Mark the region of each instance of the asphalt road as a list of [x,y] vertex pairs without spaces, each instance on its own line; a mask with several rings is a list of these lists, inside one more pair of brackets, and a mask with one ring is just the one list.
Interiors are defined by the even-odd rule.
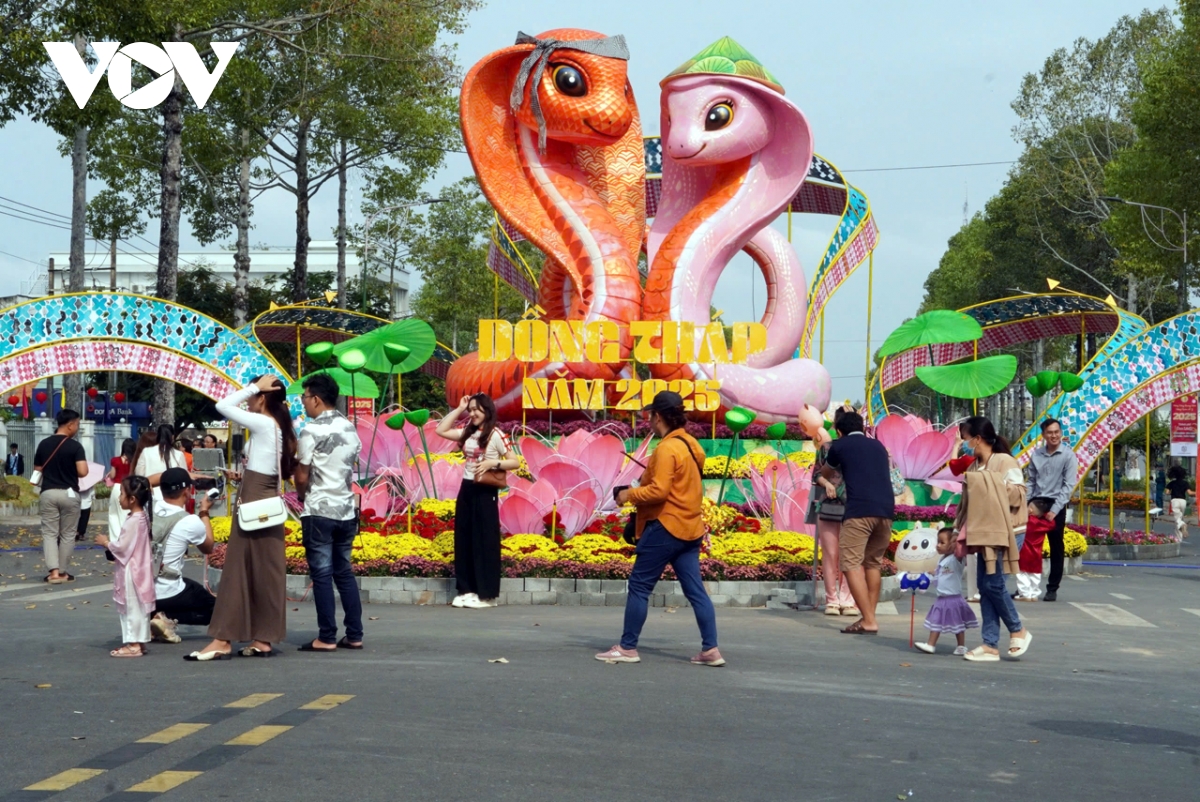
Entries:
[[[367,606],[367,649],[326,655],[299,654],[293,647],[316,634],[311,602],[289,604],[289,648],[277,659],[190,665],[180,655],[207,642],[201,629],[185,629],[183,645],[153,645],[146,659],[111,660],[120,632],[102,557],[84,554],[74,585],[43,586],[37,552],[0,552],[0,701],[0,800],[36,800],[164,799],[353,800],[920,800],[1195,800],[1200,776],[1200,696],[1196,682],[1200,648],[1200,569],[1096,567],[1063,585],[1058,602],[1019,606],[1035,640],[1024,660],[974,665],[948,654],[954,639],[935,657],[910,650],[908,609],[883,617],[880,637],[841,636],[835,620],[808,611],[718,610],[721,647],[730,664],[720,670],[689,665],[699,639],[690,611],[651,610],[638,665],[605,665],[590,656],[618,640],[621,612],[604,608],[515,607],[476,611],[437,607]],[[20,791],[53,778],[48,791]],[[1198,562],[1191,546],[1178,564]]]

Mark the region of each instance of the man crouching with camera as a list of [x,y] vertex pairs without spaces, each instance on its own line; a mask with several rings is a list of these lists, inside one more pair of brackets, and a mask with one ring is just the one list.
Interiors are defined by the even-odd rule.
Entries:
[[171,468],[162,473],[159,483],[164,503],[154,504],[152,532],[153,563],[157,568],[155,584],[156,609],[150,623],[154,641],[178,644],[182,640],[175,629],[178,624],[200,626],[210,624],[216,598],[200,583],[182,575],[183,563],[190,545],[194,545],[206,556],[214,550],[214,539],[209,512],[213,500],[208,493],[197,499],[196,514],[186,512],[188,490],[194,482],[188,472],[181,468]]

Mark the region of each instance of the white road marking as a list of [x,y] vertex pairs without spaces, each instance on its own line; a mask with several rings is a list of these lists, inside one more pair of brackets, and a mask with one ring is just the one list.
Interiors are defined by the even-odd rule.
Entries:
[[1156,628],[1155,625],[1123,609],[1111,604],[1085,603],[1070,602],[1070,604],[1095,618],[1101,622],[1109,625],[1118,626],[1145,627]]
[[49,583],[36,582],[34,583],[25,583],[9,585],[0,587],[0,593],[25,589],[40,587],[44,587]]
[[1185,612],[1198,616],[1200,616],[1200,609],[1190,608],[1180,608]]
[[1110,593],[1109,595],[1115,598],[1122,600],[1133,600],[1133,597],[1124,594],[1118,593]]
[[70,590],[56,591],[44,593],[30,594],[3,599],[3,601],[38,602],[38,601],[77,597],[112,591],[112,584]]
[[1074,575],[1066,575],[1066,578],[1075,581],[1082,581],[1086,582],[1087,580],[1086,578]]

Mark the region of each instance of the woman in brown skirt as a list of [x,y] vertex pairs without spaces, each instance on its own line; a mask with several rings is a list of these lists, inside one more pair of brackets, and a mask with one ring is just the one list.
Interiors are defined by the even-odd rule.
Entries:
[[[208,631],[213,640],[204,650],[191,653],[184,659],[196,661],[220,660],[232,657],[232,643],[250,641],[250,645],[238,652],[244,657],[269,657],[277,653],[271,645],[283,641],[286,631],[286,569],[283,525],[241,532],[236,513],[233,520],[215,607]],[[238,496],[238,504],[247,503],[282,494],[281,483],[293,474],[297,442],[286,401],[285,386],[276,376],[262,376],[216,405],[218,412],[225,418],[246,428],[251,434],[246,466]],[[244,401],[248,411],[239,407]]]

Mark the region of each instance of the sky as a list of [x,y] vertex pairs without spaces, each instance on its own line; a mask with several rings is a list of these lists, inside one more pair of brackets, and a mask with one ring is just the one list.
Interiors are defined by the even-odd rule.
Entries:
[[[658,81],[720,36],[732,36],[773,72],[809,120],[817,152],[835,165],[869,198],[882,237],[875,253],[870,340],[872,349],[918,308],[927,274],[936,267],[948,240],[963,223],[965,202],[971,215],[1000,188],[1020,149],[1010,132],[1017,119],[1009,106],[1025,73],[1037,71],[1054,49],[1104,35],[1122,15],[1137,15],[1146,5],[1128,0],[1010,0],[1004,3],[968,3],[939,0],[836,3],[796,0],[745,4],[699,0],[665,0],[655,3],[607,0],[579,5],[553,0],[493,1],[471,15],[466,32],[450,40],[464,70],[488,52],[510,45],[519,30],[534,34],[561,26],[625,35],[631,55],[629,73],[647,134],[657,134]],[[58,154],[59,139],[47,128],[20,119],[0,129],[0,195],[62,215],[70,214],[70,160]],[[868,274],[865,264],[847,281],[827,306],[825,364],[834,380],[834,399],[862,400],[866,365]],[[15,294],[44,264],[48,253],[68,250],[68,232],[0,216],[0,295]],[[715,293],[727,322],[757,319],[762,313],[766,289],[747,256],[730,262]],[[257,201],[251,241],[288,249],[294,238],[294,200],[280,190]],[[793,243],[810,277],[837,222],[832,216],[795,215]],[[313,239],[331,239],[336,219],[336,186],[331,182],[314,201],[311,213]],[[430,188],[431,192],[472,172],[467,156],[452,154]],[[185,221],[180,241],[184,250],[200,249]],[[908,169],[987,162],[1001,163],[936,169]],[[150,222],[146,237],[156,242],[157,221]],[[358,191],[351,191],[350,210],[358,209]]]

